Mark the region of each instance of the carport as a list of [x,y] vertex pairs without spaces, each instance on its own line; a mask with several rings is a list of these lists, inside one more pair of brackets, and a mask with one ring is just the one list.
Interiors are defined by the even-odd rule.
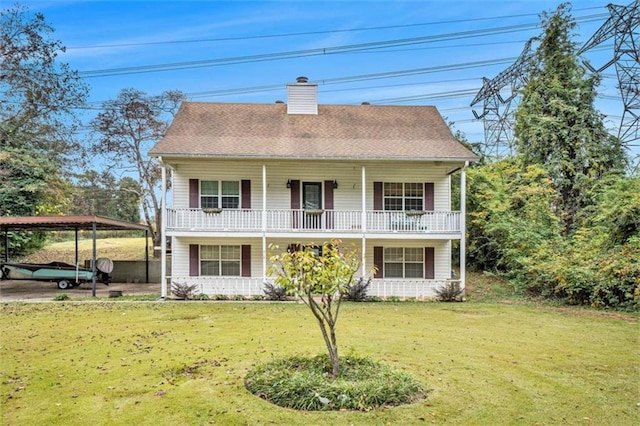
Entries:
[[0,217],[0,229],[4,234],[4,243],[5,249],[4,258],[5,262],[9,262],[9,232],[40,231],[75,231],[75,263],[78,264],[78,230],[91,230],[93,243],[92,260],[92,269],[93,273],[92,286],[92,296],[96,297],[96,253],[97,249],[96,244],[96,232],[99,230],[140,230],[145,231],[145,251],[146,273],[146,282],[149,283],[149,261],[148,238],[148,228],[144,225],[119,220],[105,217],[85,215],[83,216],[33,216],[11,217]]

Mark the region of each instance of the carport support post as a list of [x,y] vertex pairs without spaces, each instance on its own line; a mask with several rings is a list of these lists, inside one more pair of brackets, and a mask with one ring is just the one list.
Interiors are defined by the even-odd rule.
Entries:
[[8,262],[9,260],[9,246],[8,229],[5,229],[4,236],[4,244],[5,252],[4,254],[5,262]]
[[145,230],[145,272],[146,282],[148,285],[149,281],[149,257],[148,236],[148,230]]
[[75,259],[76,269],[79,265],[79,257],[78,238],[78,227],[76,227],[75,230]]
[[96,262],[96,254],[97,250],[96,245],[96,224],[95,221],[92,225],[93,240],[92,253],[92,296],[96,298],[96,275],[97,271]]

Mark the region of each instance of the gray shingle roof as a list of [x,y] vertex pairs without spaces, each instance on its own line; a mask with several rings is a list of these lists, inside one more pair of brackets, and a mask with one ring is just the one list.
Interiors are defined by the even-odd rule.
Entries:
[[285,104],[248,104],[184,102],[163,139],[151,149],[150,155],[168,157],[253,158],[354,159],[439,160],[476,160],[476,156],[457,141],[435,107],[425,106],[323,105],[318,105],[318,115],[287,115]]

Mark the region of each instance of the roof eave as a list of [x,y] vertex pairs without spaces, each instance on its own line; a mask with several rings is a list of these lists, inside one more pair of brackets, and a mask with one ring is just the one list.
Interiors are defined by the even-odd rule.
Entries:
[[161,158],[164,162],[165,159],[214,159],[237,160],[245,160],[249,159],[256,160],[324,160],[347,161],[409,161],[413,162],[418,161],[443,161],[448,162],[471,161],[476,161],[480,158],[476,156],[444,157],[394,156],[315,156],[289,155],[285,156],[279,155],[259,155],[249,154],[241,155],[237,154],[233,155],[192,154],[180,153],[154,153],[150,156]]

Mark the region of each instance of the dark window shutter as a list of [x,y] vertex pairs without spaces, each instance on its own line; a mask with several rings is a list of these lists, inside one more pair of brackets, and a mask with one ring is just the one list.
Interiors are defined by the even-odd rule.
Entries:
[[425,256],[424,262],[425,272],[425,279],[435,279],[435,257],[434,253],[435,249],[432,247],[426,247],[424,252]]
[[333,181],[324,181],[324,203],[326,227],[328,229],[333,229],[333,214],[332,210],[334,209],[334,192]]
[[424,210],[427,211],[434,211],[434,183],[428,182],[424,184]]
[[[290,180],[291,206],[291,210],[300,210],[300,180]],[[293,228],[299,228],[301,222],[300,217],[301,213],[298,211],[292,211],[293,218],[292,216],[293,222]]]
[[199,179],[189,179],[189,208],[200,208]]
[[245,277],[250,277],[251,275],[251,246],[249,245],[242,245],[242,276]]
[[290,190],[291,192],[291,209],[300,209],[300,180],[291,180],[290,182],[291,186]]
[[327,210],[332,210],[334,207],[334,194],[333,181],[325,181],[324,184],[324,209]]
[[199,276],[199,245],[193,245],[189,245],[189,276]]
[[241,190],[242,194],[241,207],[243,209],[251,209],[251,181],[249,180],[242,180],[241,183]]
[[374,182],[374,195],[373,201],[374,207],[373,205],[374,210],[383,210],[383,183],[381,182]]
[[384,268],[383,247],[375,246],[374,249],[374,265],[377,269],[374,278],[383,278],[384,276]]

